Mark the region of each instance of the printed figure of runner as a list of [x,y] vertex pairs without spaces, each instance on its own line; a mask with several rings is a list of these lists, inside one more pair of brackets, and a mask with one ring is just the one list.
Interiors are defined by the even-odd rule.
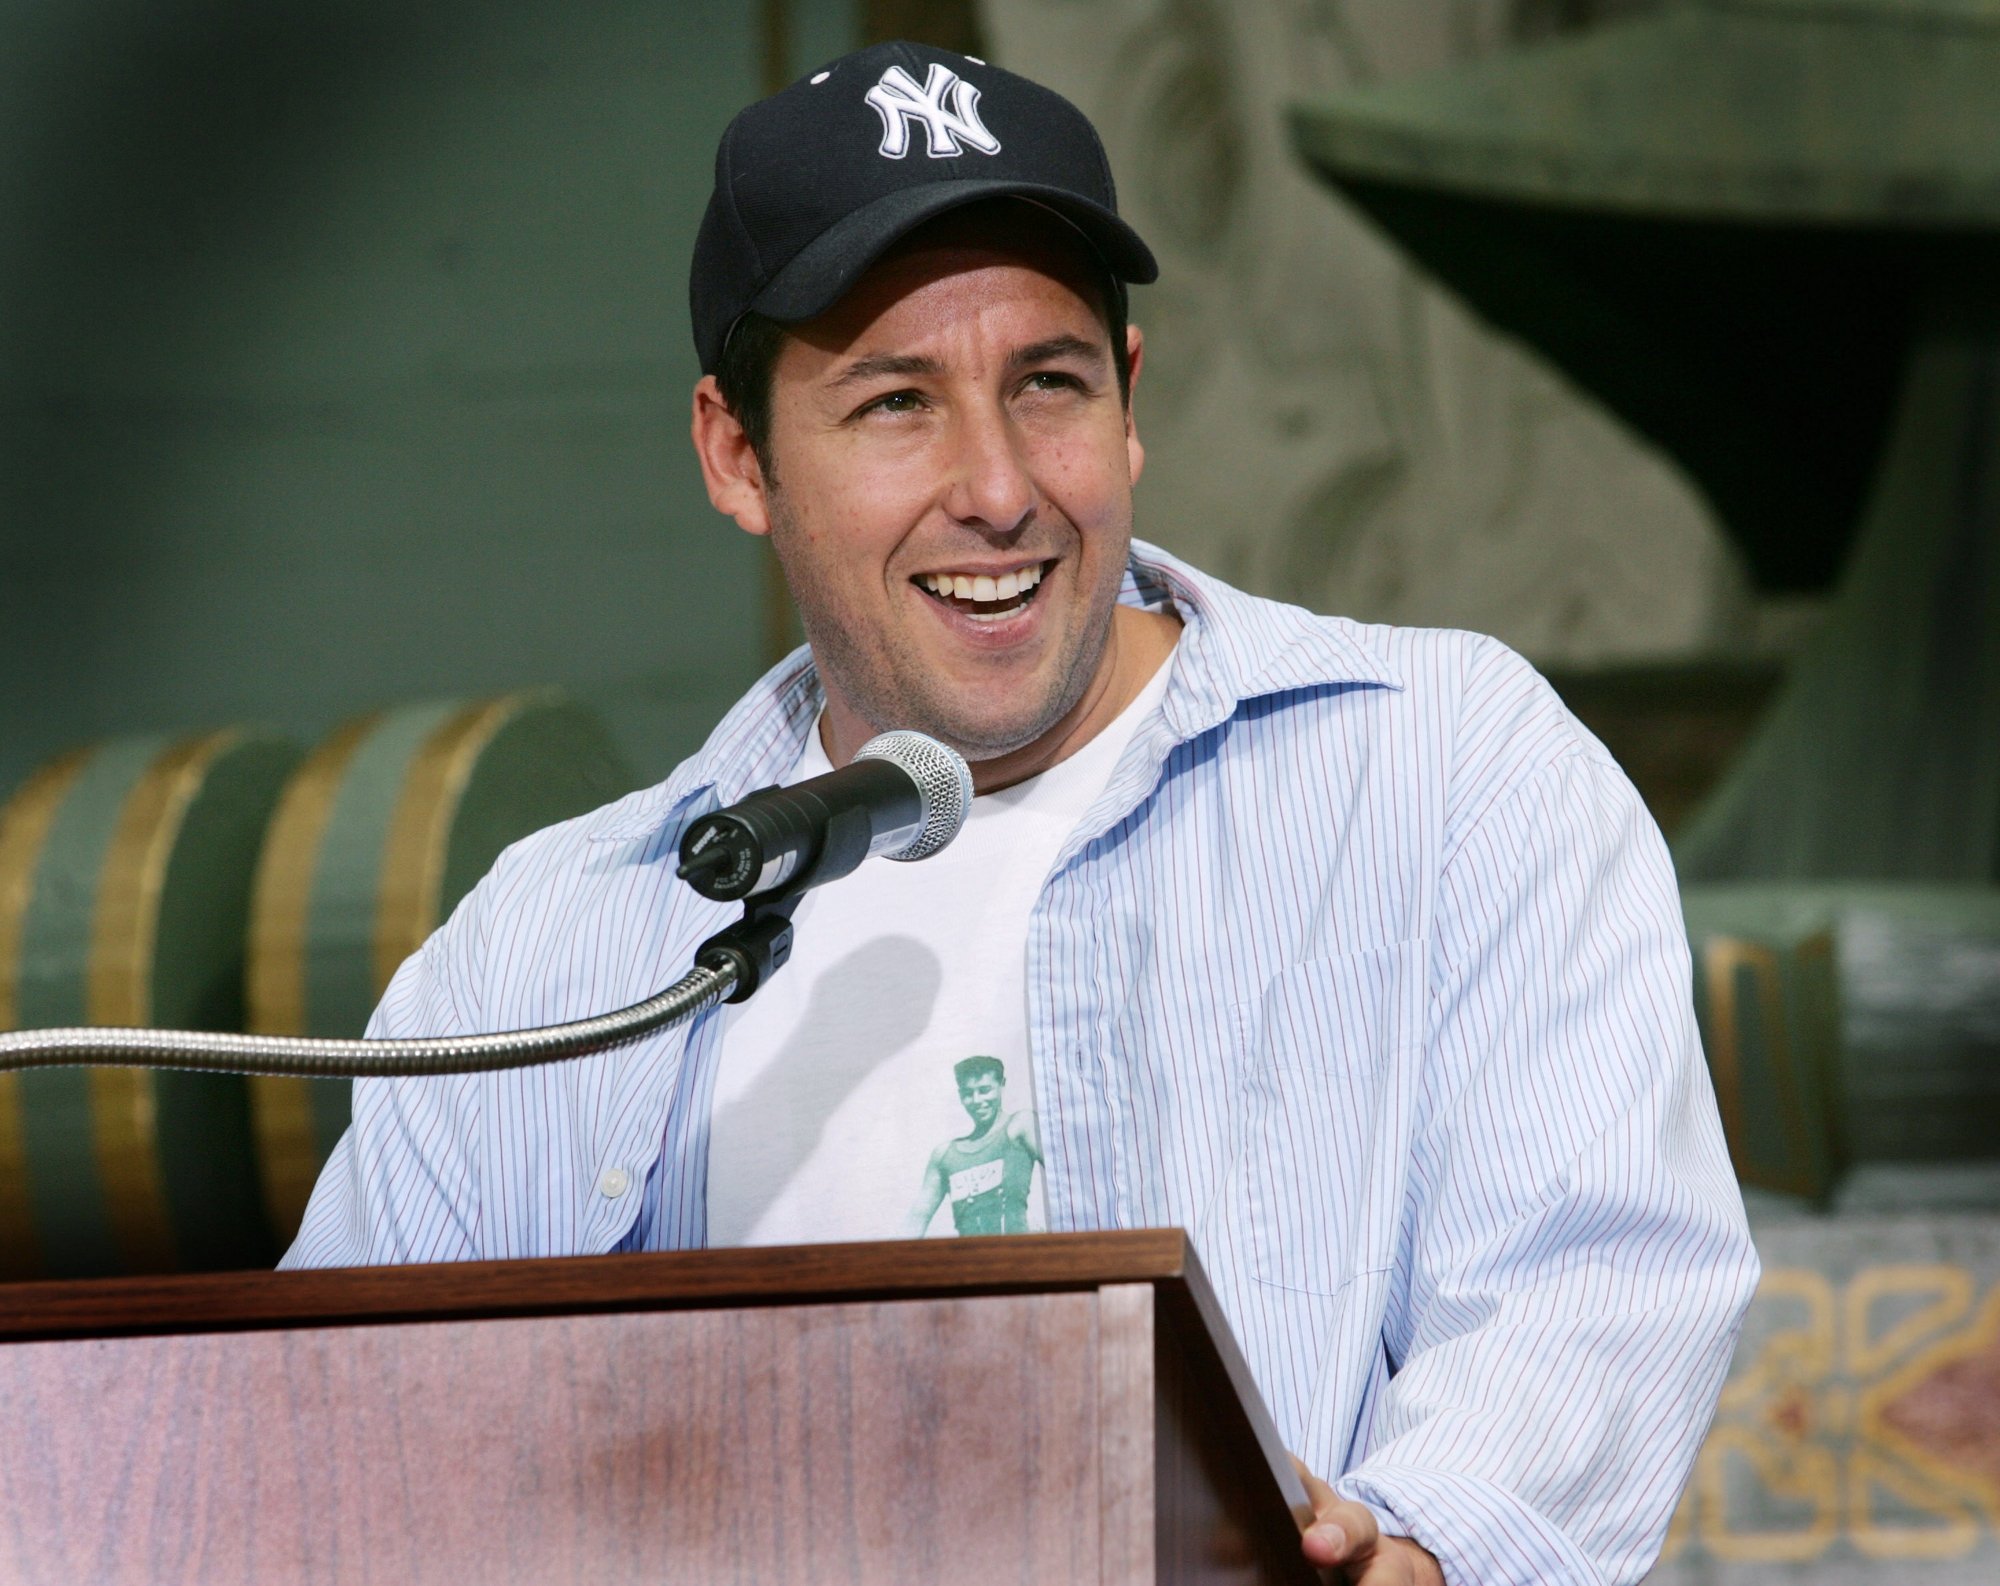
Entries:
[[913,1237],[923,1236],[941,1202],[949,1195],[956,1231],[960,1236],[1030,1232],[1028,1212],[1032,1175],[1041,1160],[1036,1118],[1031,1108],[1003,1115],[1004,1065],[997,1057],[976,1054],[953,1065],[960,1100],[973,1124],[970,1132],[936,1147],[926,1167],[919,1196],[910,1213],[907,1231]]

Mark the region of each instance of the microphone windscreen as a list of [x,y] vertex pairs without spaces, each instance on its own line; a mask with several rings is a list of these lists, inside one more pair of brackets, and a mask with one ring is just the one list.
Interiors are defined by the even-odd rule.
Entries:
[[950,747],[922,733],[905,729],[883,733],[863,744],[854,757],[884,760],[904,770],[917,785],[922,803],[922,821],[917,835],[905,846],[882,857],[905,862],[928,858],[948,845],[962,830],[973,797],[971,773],[965,759]]

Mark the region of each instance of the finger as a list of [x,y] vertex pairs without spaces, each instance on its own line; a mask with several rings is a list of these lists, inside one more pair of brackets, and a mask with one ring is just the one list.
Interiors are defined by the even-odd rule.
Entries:
[[1302,1544],[1307,1561],[1322,1567],[1359,1564],[1366,1561],[1375,1553],[1380,1534],[1374,1515],[1366,1506],[1339,1498],[1329,1491],[1330,1503],[1315,1504],[1316,1519],[1303,1535]]
[[1348,1564],[1335,1578],[1348,1586],[1414,1586],[1417,1579],[1407,1558],[1400,1551],[1379,1545],[1367,1560]]
[[1312,1472],[1296,1454],[1288,1454],[1291,1461],[1305,1488],[1309,1503],[1316,1514],[1325,1509],[1328,1505],[1341,1502],[1338,1495],[1330,1485]]

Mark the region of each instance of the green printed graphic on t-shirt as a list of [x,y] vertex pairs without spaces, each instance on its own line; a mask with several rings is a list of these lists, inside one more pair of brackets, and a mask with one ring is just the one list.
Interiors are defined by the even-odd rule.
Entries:
[[979,1054],[953,1065],[960,1101],[972,1125],[970,1132],[944,1142],[932,1152],[910,1221],[910,1233],[924,1234],[940,1204],[949,1200],[955,1233],[962,1236],[1030,1232],[1029,1203],[1034,1171],[1041,1160],[1035,1112],[1030,1108],[1007,1111],[1004,1099],[1006,1080],[1004,1065],[996,1058]]

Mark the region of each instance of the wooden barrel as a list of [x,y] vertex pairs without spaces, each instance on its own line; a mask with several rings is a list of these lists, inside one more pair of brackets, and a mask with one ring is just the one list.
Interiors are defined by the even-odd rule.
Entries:
[[1823,925],[1795,934],[1767,931],[1757,935],[1698,927],[1691,932],[1697,1017],[1731,1156],[1741,1184],[1823,1203],[1830,1197],[1846,1159],[1839,1099],[1840,1010],[1834,933]]
[[[1683,888],[1682,901],[1697,959],[1697,982],[1717,983],[1717,965],[1729,958],[1729,941],[1771,951],[1776,961],[1753,971],[1737,953],[1737,980],[1755,976],[1763,989],[1736,996],[1739,1011],[1790,1010],[1788,1024],[1764,1021],[1784,1036],[1771,1055],[1806,1059],[1807,1085],[1822,1048],[1831,1071],[1824,1104],[1808,1099],[1797,1116],[1805,1119],[1811,1153],[1830,1151],[1850,1162],[2000,1162],[2000,887],[1982,884],[1799,881],[1694,885]],[[1704,1027],[1727,1121],[1728,1096],[1715,1020]],[[1747,1028],[1736,1044],[1748,1074],[1765,1063],[1756,1030]],[[1782,1123],[1769,1101],[1747,1103],[1750,1112]],[[1808,962],[1795,964],[1800,949],[1810,947]],[[1830,1007],[1836,1028],[1824,1033]],[[1767,1134],[1765,1158],[1777,1141]]]
[[[251,914],[248,978],[249,1029],[265,1033],[357,1037],[392,975],[488,869],[504,847],[538,828],[578,815],[628,790],[634,782],[597,717],[558,694],[542,690],[481,701],[415,704],[346,722],[308,757],[288,783],[260,859]],[[349,1081],[259,1078],[249,1084],[265,1207],[283,1240],[294,1235],[317,1174],[349,1120]]]
[[[253,875],[265,829],[299,752],[280,740],[227,729],[191,737],[120,739],[69,754],[35,772],[0,812],[0,1029],[92,1024],[241,1029],[245,931]],[[260,1204],[245,1082],[228,1076],[77,1067],[0,1076],[0,1274],[68,1276],[264,1265],[274,1258],[275,1241]]]

